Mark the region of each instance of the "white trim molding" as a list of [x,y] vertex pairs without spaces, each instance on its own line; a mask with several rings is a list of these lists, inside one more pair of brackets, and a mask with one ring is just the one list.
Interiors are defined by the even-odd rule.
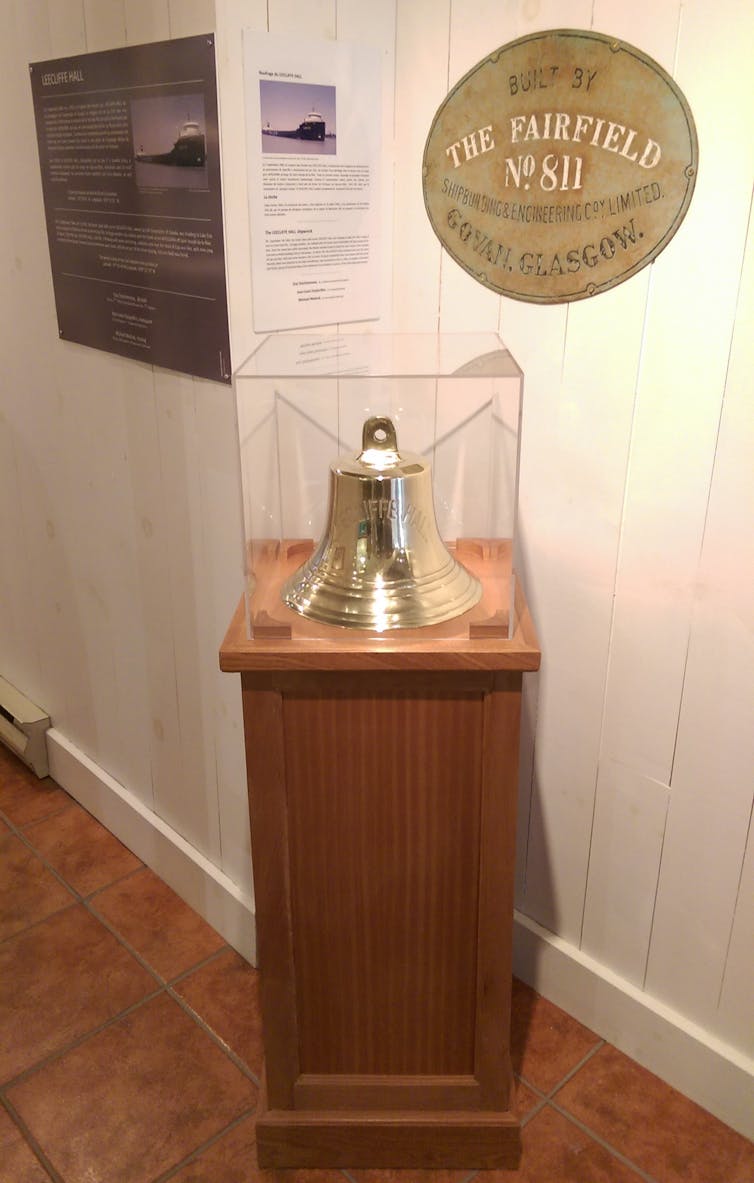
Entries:
[[633,1059],[747,1137],[754,1138],[754,1063],[751,1059],[548,930],[517,910],[514,915],[514,974]]
[[104,825],[222,935],[224,939],[252,964],[257,964],[253,899],[169,825],[56,729],[52,727],[47,733],[50,774],[69,794]]

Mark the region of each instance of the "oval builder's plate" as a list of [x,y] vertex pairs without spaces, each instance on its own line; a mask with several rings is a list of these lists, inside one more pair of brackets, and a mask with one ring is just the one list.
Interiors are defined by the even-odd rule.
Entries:
[[431,223],[446,250],[470,275],[494,291],[521,300],[540,303],[567,302],[600,293],[625,280],[654,259],[673,237],[689,206],[697,174],[698,148],[693,116],[682,93],[664,69],[638,49],[601,34],[575,30],[554,30],[531,35],[497,49],[461,79],[441,105],[430,128],[423,159],[424,200]]

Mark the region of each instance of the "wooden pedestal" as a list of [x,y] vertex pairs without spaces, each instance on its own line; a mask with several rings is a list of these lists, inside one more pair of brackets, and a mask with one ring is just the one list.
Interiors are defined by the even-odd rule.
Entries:
[[257,1124],[258,1161],[262,1167],[514,1167],[520,1152],[519,1126],[510,1110],[511,1080],[509,1041],[515,819],[522,671],[538,668],[539,652],[523,598],[519,594],[514,638],[470,638],[461,617],[453,638],[430,629],[373,636],[323,627],[320,636],[248,639],[241,606],[220,653],[222,669],[241,671],[266,1062],[265,1094]]

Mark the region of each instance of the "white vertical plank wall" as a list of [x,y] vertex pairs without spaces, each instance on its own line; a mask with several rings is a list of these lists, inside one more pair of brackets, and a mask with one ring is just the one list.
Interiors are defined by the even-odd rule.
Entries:
[[[242,30],[331,38],[377,46],[383,55],[382,317],[342,331],[499,331],[526,374],[517,556],[542,641],[544,666],[526,687],[518,841],[516,962],[520,974],[741,1130],[753,1135],[754,765],[754,275],[752,94],[749,59],[754,37],[754,7],[736,0],[697,0],[475,0],[7,0],[0,54],[0,95],[14,183],[0,189],[0,673],[50,711],[53,774],[247,954],[254,956],[253,910],[238,682],[217,670],[217,648],[242,587],[242,523],[236,406],[232,390],[58,341],[27,67],[34,60],[204,32],[216,37],[231,343],[235,366],[254,348],[246,169]],[[430,121],[449,88],[486,54],[515,36],[557,27],[593,28],[639,45],[676,77],[693,110],[700,138],[700,173],[689,214],[675,238],[651,266],[594,302],[540,308],[500,298],[475,283],[442,251],[424,213],[420,162]]]

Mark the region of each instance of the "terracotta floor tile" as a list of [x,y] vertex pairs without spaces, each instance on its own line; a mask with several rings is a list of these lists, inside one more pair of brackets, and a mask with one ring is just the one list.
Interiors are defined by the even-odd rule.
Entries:
[[256,1103],[256,1088],[173,999],[162,993],[9,1090],[8,1096],[66,1183],[90,1183],[94,1179],[115,1183],[146,1183],[176,1164]]
[[223,938],[158,877],[150,870],[145,868],[94,896],[93,906],[164,979],[171,979],[224,946]]
[[74,898],[46,867],[38,857],[13,833],[0,835],[0,941],[72,903]]
[[93,817],[73,802],[68,808],[52,817],[28,827],[25,832],[29,840],[68,883],[84,896],[110,883],[142,865],[139,859]]
[[640,1183],[641,1176],[614,1156],[591,1137],[547,1105],[522,1130],[522,1157],[519,1169],[515,1171],[499,1170],[480,1172],[473,1183]]
[[3,1107],[0,1105],[0,1178],[8,1183],[50,1183],[50,1177],[26,1142],[23,1136]]
[[186,1166],[170,1179],[170,1183],[347,1183],[346,1175],[337,1170],[310,1170],[262,1171],[257,1168],[255,1142],[254,1119],[250,1116],[226,1134],[194,1161]]
[[513,983],[511,1049],[514,1072],[545,1093],[553,1089],[563,1078],[586,1054],[600,1042],[599,1037],[552,1003],[538,995],[528,986],[515,979]]
[[0,1082],[7,1081],[60,1047],[81,1036],[138,1001],[157,987],[157,983],[97,920],[90,916],[82,905],[75,905],[0,944]]
[[613,1047],[605,1045],[556,1096],[556,1101],[661,1183],[751,1183],[754,1178],[754,1145]]
[[263,1058],[261,1018],[259,1004],[258,973],[236,952],[229,949],[211,962],[180,981],[174,988],[203,1020],[244,1062],[258,1076],[261,1071]]
[[[354,1169],[347,1172],[358,1183],[460,1183],[469,1178],[470,1170],[432,1169]],[[486,1183],[488,1171],[480,1172],[479,1183]]]
[[50,777],[40,779],[13,754],[0,745],[0,809],[15,825],[22,827],[60,810],[71,802],[71,798]]

